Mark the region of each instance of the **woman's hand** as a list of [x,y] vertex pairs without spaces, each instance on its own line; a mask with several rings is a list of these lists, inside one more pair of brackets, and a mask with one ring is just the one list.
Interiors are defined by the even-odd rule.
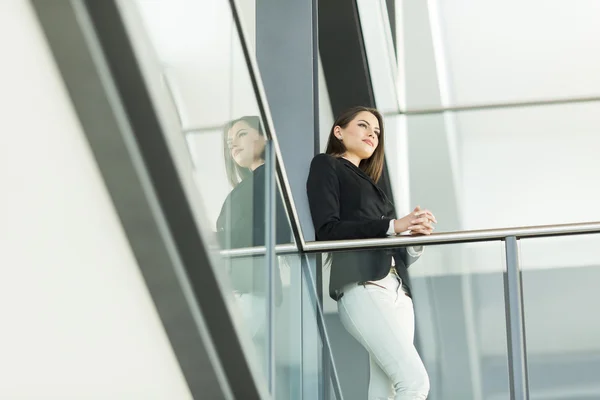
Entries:
[[410,214],[400,219],[394,220],[394,229],[397,234],[408,231],[412,234],[430,235],[434,229],[433,223],[438,223],[434,215],[428,210],[422,210],[418,205]]

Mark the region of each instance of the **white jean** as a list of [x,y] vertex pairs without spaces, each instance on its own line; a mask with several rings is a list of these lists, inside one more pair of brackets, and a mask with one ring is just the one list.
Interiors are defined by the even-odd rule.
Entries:
[[422,361],[414,345],[414,312],[412,300],[403,290],[399,278],[389,273],[384,279],[373,282],[380,286],[370,284],[364,285],[351,284],[345,287],[343,296],[338,302],[338,309],[341,321],[346,329],[369,353],[370,365],[370,377],[368,399],[407,400],[426,399],[429,391],[429,377]]
[[254,357],[258,359],[262,372],[266,375],[267,371],[266,348],[266,300],[264,296],[251,293],[234,293],[236,301],[243,318],[244,324],[243,329],[248,332],[252,340],[254,346],[250,351],[254,353]]

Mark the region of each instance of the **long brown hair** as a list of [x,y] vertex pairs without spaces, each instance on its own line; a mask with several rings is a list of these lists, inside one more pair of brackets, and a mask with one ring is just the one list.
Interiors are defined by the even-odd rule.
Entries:
[[382,174],[384,161],[384,130],[383,117],[376,109],[362,106],[355,106],[341,113],[334,122],[329,135],[327,146],[325,153],[337,157],[343,156],[347,150],[343,142],[336,137],[334,133],[335,127],[340,126],[343,130],[360,112],[368,112],[374,115],[378,121],[380,130],[379,139],[379,144],[370,158],[361,160],[359,167],[362,170],[376,182],[380,179]]
[[[229,122],[224,125],[222,138],[223,140],[223,152],[225,163],[227,177],[232,187],[236,186],[243,180],[252,175],[252,170],[238,165],[233,158],[228,143],[228,132],[233,126],[239,122],[245,122],[250,128],[255,129],[261,136],[265,136],[262,131],[260,118],[256,116],[243,116]],[[264,161],[264,149],[261,156]]]

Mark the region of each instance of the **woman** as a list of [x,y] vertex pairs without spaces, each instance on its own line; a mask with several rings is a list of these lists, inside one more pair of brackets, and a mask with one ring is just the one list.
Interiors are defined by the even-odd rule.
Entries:
[[[423,363],[414,346],[414,312],[409,284],[407,269],[421,254],[422,248],[402,248],[394,251],[378,250],[337,253],[332,254],[330,285],[330,296],[337,302],[342,325],[368,350],[370,361],[369,399],[426,399],[429,389],[429,379]],[[307,186],[308,198],[317,240],[335,240],[384,237],[407,232],[427,235],[431,234],[436,219],[430,211],[417,208],[410,214],[400,219],[395,218],[393,205],[376,183],[382,174],[384,158],[384,130],[382,117],[377,110],[364,107],[354,107],[341,114],[334,123],[329,136],[326,154],[317,155],[312,161]]]
[[[224,203],[217,221],[217,232],[222,249],[246,248],[265,245],[265,185],[266,181],[264,158],[266,140],[261,129],[260,118],[253,116],[245,116],[226,124],[223,132],[224,156],[228,178],[233,188]],[[238,304],[245,318],[247,326],[263,361],[265,350],[267,267],[264,256],[255,256],[230,259],[230,277]],[[291,243],[291,232],[283,204],[278,197],[276,204],[276,244]],[[282,284],[278,264],[275,270],[275,298],[277,306],[282,302]]]

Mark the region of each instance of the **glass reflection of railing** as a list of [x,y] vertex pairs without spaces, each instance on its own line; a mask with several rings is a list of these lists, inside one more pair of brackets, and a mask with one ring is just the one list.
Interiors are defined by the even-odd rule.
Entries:
[[[509,388],[512,399],[529,399],[528,373],[523,305],[523,293],[518,245],[520,239],[559,237],[600,233],[600,222],[556,225],[521,227],[512,228],[441,233],[433,234],[429,236],[402,236],[389,238],[334,241],[320,241],[306,242],[303,249],[299,249],[294,245],[275,245],[275,253],[279,255],[298,253],[317,253],[347,251],[356,251],[375,248],[386,249],[397,247],[503,241],[505,246],[504,301],[506,316],[506,332],[508,355]],[[221,251],[221,255],[227,258],[233,258],[266,253],[267,248],[259,247]],[[341,390],[339,386],[339,379],[333,361],[331,363],[331,377],[336,398],[341,398]],[[306,270],[307,283],[316,296],[316,285],[308,264],[304,261],[301,266]],[[331,361],[334,360],[326,330],[320,328],[320,333]],[[324,326],[323,308],[319,304],[317,318],[320,327]]]

